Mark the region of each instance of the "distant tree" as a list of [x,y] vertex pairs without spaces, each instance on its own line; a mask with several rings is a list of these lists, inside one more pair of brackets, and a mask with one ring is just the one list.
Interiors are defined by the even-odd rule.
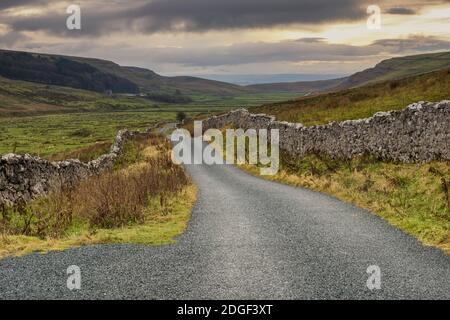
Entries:
[[186,119],[187,117],[185,113],[181,111],[179,113],[178,111],[176,118],[178,122],[183,123]]

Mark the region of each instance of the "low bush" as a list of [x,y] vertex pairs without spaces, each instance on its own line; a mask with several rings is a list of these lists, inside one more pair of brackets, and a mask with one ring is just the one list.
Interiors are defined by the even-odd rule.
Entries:
[[173,193],[178,192],[190,182],[183,170],[182,167],[173,165],[169,155],[165,154],[152,159],[150,159],[140,166],[129,170],[120,170],[112,172],[90,180],[80,185],[79,191],[76,195],[76,199],[78,215],[87,218],[91,225],[103,228],[109,228],[118,227],[130,224],[141,223],[145,222],[145,210],[149,203],[152,197],[158,196],[163,203],[166,193]]

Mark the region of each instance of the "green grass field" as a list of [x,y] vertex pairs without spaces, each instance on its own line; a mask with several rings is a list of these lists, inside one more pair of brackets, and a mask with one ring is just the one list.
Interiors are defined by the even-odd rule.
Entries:
[[248,107],[283,101],[302,96],[302,93],[281,93],[267,94],[253,93],[233,95],[191,95],[192,102],[184,104],[173,104],[159,102],[128,94],[121,94],[110,96],[95,92],[64,87],[40,84],[28,82],[11,80],[0,77],[0,118],[55,114],[98,112],[137,111],[160,112],[164,111],[175,112],[179,111],[212,113],[243,106]]
[[175,121],[177,112],[183,111],[190,117],[201,114],[206,116],[211,114],[241,107],[248,107],[290,99],[302,94],[245,94],[237,96],[210,96],[200,95],[192,96],[193,102],[188,104],[163,104],[137,97],[118,96],[114,97],[107,97],[102,94],[75,89],[35,84],[17,81],[12,81],[0,78],[0,150],[0,154],[11,153],[28,153],[45,157],[51,155],[67,152],[98,143],[112,142],[119,129],[145,129],[158,122],[165,121]]
[[46,156],[58,153],[65,152],[101,142],[110,142],[112,143],[118,130],[125,128],[130,129],[144,129],[160,121],[173,121],[177,114],[173,112],[116,112],[114,113],[85,113],[41,116],[0,119],[0,154],[15,152],[18,153],[30,153],[35,155]]
[[198,106],[223,107],[234,107],[245,106],[249,107],[252,106],[256,106],[267,103],[273,103],[281,101],[284,101],[302,96],[302,93],[256,93],[254,94],[244,94],[233,96],[208,96],[196,95],[190,96],[193,98],[194,102],[188,105],[191,106]]

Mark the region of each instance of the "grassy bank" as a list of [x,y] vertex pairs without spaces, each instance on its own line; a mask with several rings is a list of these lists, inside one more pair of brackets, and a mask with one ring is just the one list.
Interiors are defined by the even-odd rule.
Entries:
[[174,237],[182,233],[186,227],[196,195],[196,189],[182,168],[173,164],[170,158],[170,144],[162,137],[152,137],[148,139],[140,140],[127,144],[125,153],[116,163],[114,171],[100,176],[91,178],[74,188],[63,190],[25,205],[8,208],[0,208],[0,258],[12,255],[21,255],[36,251],[44,252],[91,244],[110,243],[134,243],[154,245],[172,243]]
[[[317,156],[308,156],[302,159],[295,159],[283,154],[281,162],[281,169],[277,175],[264,177],[264,178],[329,194],[347,202],[354,204],[371,212],[385,219],[391,224],[418,238],[422,243],[440,248],[450,255],[450,207],[448,191],[450,184],[450,162],[434,162],[427,164],[407,164],[387,163],[369,158],[356,159],[349,161],[339,161]],[[241,168],[255,175],[260,175],[258,166],[243,165]]]
[[342,91],[324,94],[281,103],[271,104],[251,109],[251,113],[264,113],[275,115],[280,121],[298,122],[309,125],[325,124],[332,121],[341,121],[371,117],[375,112],[404,109],[408,104],[420,101],[438,101],[450,98],[450,69],[399,80],[393,80]]

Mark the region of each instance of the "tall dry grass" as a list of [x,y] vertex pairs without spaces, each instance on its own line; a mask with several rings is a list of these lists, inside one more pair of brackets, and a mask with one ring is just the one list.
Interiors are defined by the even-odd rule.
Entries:
[[189,179],[181,167],[173,164],[168,153],[159,153],[156,158],[150,159],[140,166],[129,170],[121,170],[105,174],[99,177],[94,178],[80,185],[75,197],[77,214],[88,219],[92,225],[104,228],[110,228],[117,227],[129,224],[143,223],[145,219],[145,209],[148,205],[151,197],[158,196],[164,201],[166,194],[178,192],[189,183]]
[[[146,137],[128,143],[123,154],[117,162],[116,170],[89,179],[81,183],[74,188],[60,190],[50,195],[27,204],[21,204],[14,207],[0,207],[0,231],[4,234],[19,234],[43,238],[48,237],[61,237],[77,220],[88,224],[89,228],[112,228],[135,224],[144,223],[146,219],[146,208],[157,196],[163,208],[165,200],[168,196],[180,191],[191,183],[181,166],[174,165],[170,157],[170,144],[165,138],[157,136]],[[150,148],[153,152],[147,152]]]

